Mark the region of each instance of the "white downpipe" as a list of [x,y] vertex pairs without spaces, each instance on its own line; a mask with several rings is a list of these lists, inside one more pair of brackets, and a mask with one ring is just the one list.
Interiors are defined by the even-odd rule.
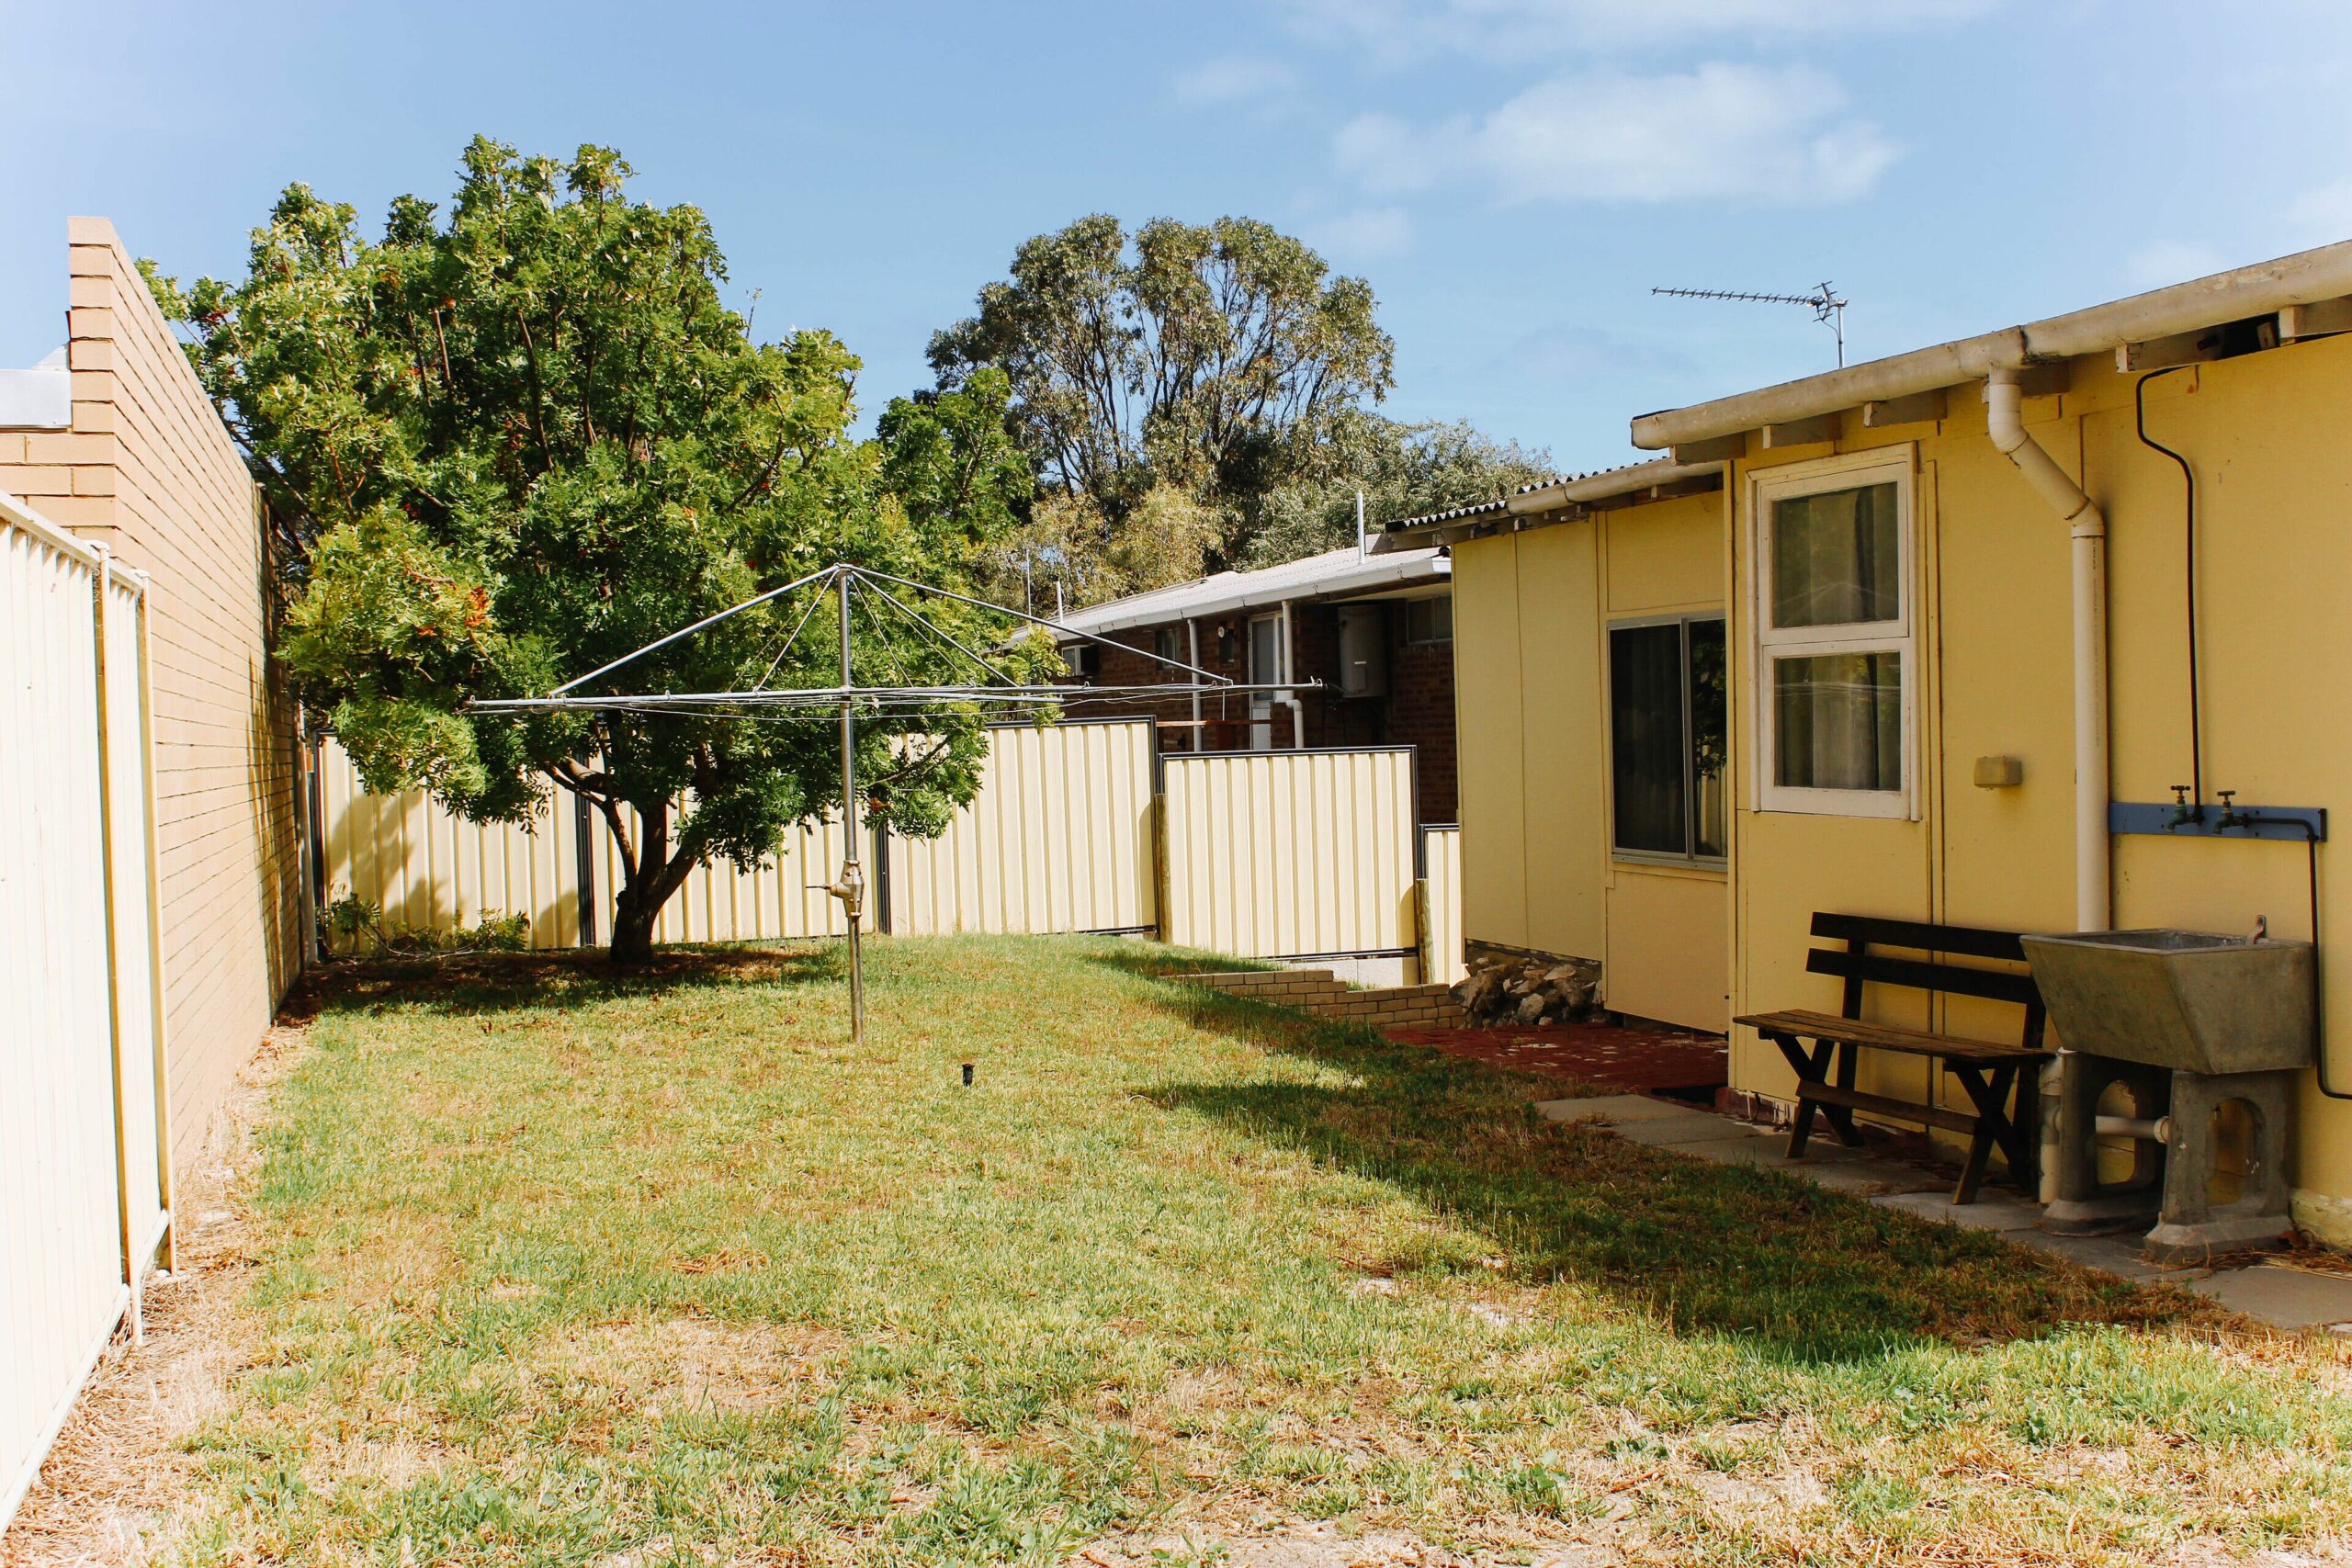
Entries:
[[2109,797],[2108,638],[2106,622],[2106,523],[2102,512],[2023,427],[2020,391],[2015,369],[1994,368],[1985,380],[1989,438],[2069,528],[2072,552],[2074,740],[2075,791],[2075,901],[2078,930],[2103,931],[2111,927],[2111,884],[2108,812]]
[[[1194,751],[1203,750],[1203,711],[1202,694],[1196,676],[1190,699],[1192,727],[1189,749]],[[1188,663],[1196,670],[1200,668],[1200,649],[1197,617],[1188,617],[1185,622],[1188,642]]]
[[[1281,605],[1281,635],[1282,679],[1286,684],[1295,679],[1295,653],[1292,601],[1285,599]],[[1304,750],[1304,703],[1291,691],[1285,690],[1273,697],[1273,703],[1288,707],[1293,720],[1293,750]]]

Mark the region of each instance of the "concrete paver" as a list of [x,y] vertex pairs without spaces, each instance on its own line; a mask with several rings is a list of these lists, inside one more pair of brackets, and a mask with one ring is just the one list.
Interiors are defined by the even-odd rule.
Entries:
[[1951,1178],[1871,1148],[1849,1149],[1832,1140],[1816,1140],[1799,1161],[1785,1157],[1785,1134],[1758,1133],[1747,1123],[1648,1096],[1626,1095],[1541,1102],[1537,1110],[1551,1120],[1603,1122],[1603,1130],[1631,1141],[1702,1159],[1786,1172],[1916,1216],[1996,1233],[2007,1240],[2131,1280],[2182,1286],[2250,1317],[2290,1330],[2311,1328],[2352,1334],[2352,1279],[2265,1265],[2220,1271],[2162,1268],[2142,1257],[2138,1235],[2061,1236],[2039,1229],[2041,1208],[2027,1196],[1996,1188],[1982,1193],[1974,1203],[1955,1207],[1949,1197]]
[[2138,1235],[2067,1236],[2036,1229],[2018,1233],[2007,1233],[2007,1238],[2065,1258],[2086,1267],[2134,1280],[2193,1286],[2192,1282],[2205,1278],[2209,1269],[2168,1268],[2150,1262],[2141,1252]]
[[1678,1115],[1621,1123],[1608,1129],[1626,1140],[1657,1146],[1723,1141],[1727,1138],[1745,1135],[1738,1123],[1706,1112],[1685,1112]]
[[1891,1194],[1873,1200],[1884,1206],[1902,1210],[1927,1220],[1952,1223],[1967,1228],[2007,1232],[2033,1230],[2041,1217],[2039,1206],[2023,1199],[2000,1192],[1982,1192],[1974,1202],[1965,1205],[1953,1205],[1949,1190]]
[[2303,1270],[2259,1264],[2253,1267],[2217,1272],[2186,1286],[2236,1311],[2290,1329],[2352,1323],[2352,1278],[2316,1274]]
[[1639,1094],[1626,1094],[1541,1101],[1534,1106],[1537,1111],[1550,1121],[1572,1122],[1601,1121],[1615,1124],[1694,1115],[1707,1115],[1720,1123],[1722,1120],[1696,1108]]

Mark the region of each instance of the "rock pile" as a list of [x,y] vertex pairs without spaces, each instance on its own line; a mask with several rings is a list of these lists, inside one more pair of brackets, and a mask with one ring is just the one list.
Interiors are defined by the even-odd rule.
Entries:
[[1597,979],[1585,964],[1507,955],[1482,955],[1473,960],[1473,972],[1451,988],[1452,995],[1462,1007],[1468,1023],[1475,1027],[1508,1024],[1537,1025],[1576,1021],[1593,1014],[1597,998]]

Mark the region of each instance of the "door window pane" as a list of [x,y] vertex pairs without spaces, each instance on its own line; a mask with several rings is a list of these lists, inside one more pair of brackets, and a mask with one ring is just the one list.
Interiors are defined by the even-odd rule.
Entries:
[[1692,854],[1719,858],[1726,853],[1727,669],[1724,621],[1715,619],[1687,622],[1687,653],[1690,741]]
[[1619,850],[1689,854],[1682,626],[1668,625],[1613,628],[1611,633],[1611,660],[1614,842]]
[[1870,651],[1773,659],[1774,780],[1781,786],[1814,789],[1896,791],[1903,788],[1901,654],[1896,651]]
[[1771,550],[1771,611],[1773,626],[1782,628],[1896,621],[1902,615],[1898,541],[1898,485],[1891,481],[1777,501],[1772,503]]
[[1251,621],[1251,682],[1259,684],[1275,684],[1285,679],[1282,667],[1280,634],[1281,623],[1279,617],[1262,617]]

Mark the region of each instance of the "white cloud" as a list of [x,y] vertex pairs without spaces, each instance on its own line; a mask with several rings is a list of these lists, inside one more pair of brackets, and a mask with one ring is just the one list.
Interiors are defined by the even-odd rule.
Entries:
[[1504,202],[1657,202],[1713,197],[1754,204],[1797,205],[1845,201],[1867,193],[1900,151],[1868,121],[1838,118],[1845,96],[1833,79],[1807,66],[1765,67],[1716,62],[1685,73],[1637,75],[1617,72],[1567,73],[1526,91],[1483,116],[1416,126],[1385,112],[1363,115],[1341,129],[1333,141],[1336,163],[1372,193],[1394,197],[1465,182],[1481,186]]
[[1199,107],[1263,100],[1295,92],[1299,82],[1295,70],[1280,61],[1256,56],[1227,56],[1202,62],[1175,73],[1170,80],[1170,90],[1178,101]]
[[2164,239],[2150,242],[2134,250],[2124,261],[2124,276],[2130,286],[2143,290],[2166,287],[2224,270],[2233,263],[2216,247],[2206,243]]
[[2301,238],[2314,245],[2352,239],[2352,175],[2304,192],[2290,202],[2286,215],[2289,225]]
[[1964,21],[1991,11],[2001,0],[1287,0],[1294,29],[1317,43],[1359,49],[1384,65],[1404,65],[1446,51],[1510,59],[1664,45],[1713,44],[1729,36],[1780,39],[1897,32]]
[[1411,248],[1416,234],[1408,213],[1396,206],[1376,206],[1346,212],[1304,225],[1306,237],[1317,249],[1344,264],[1399,255]]

